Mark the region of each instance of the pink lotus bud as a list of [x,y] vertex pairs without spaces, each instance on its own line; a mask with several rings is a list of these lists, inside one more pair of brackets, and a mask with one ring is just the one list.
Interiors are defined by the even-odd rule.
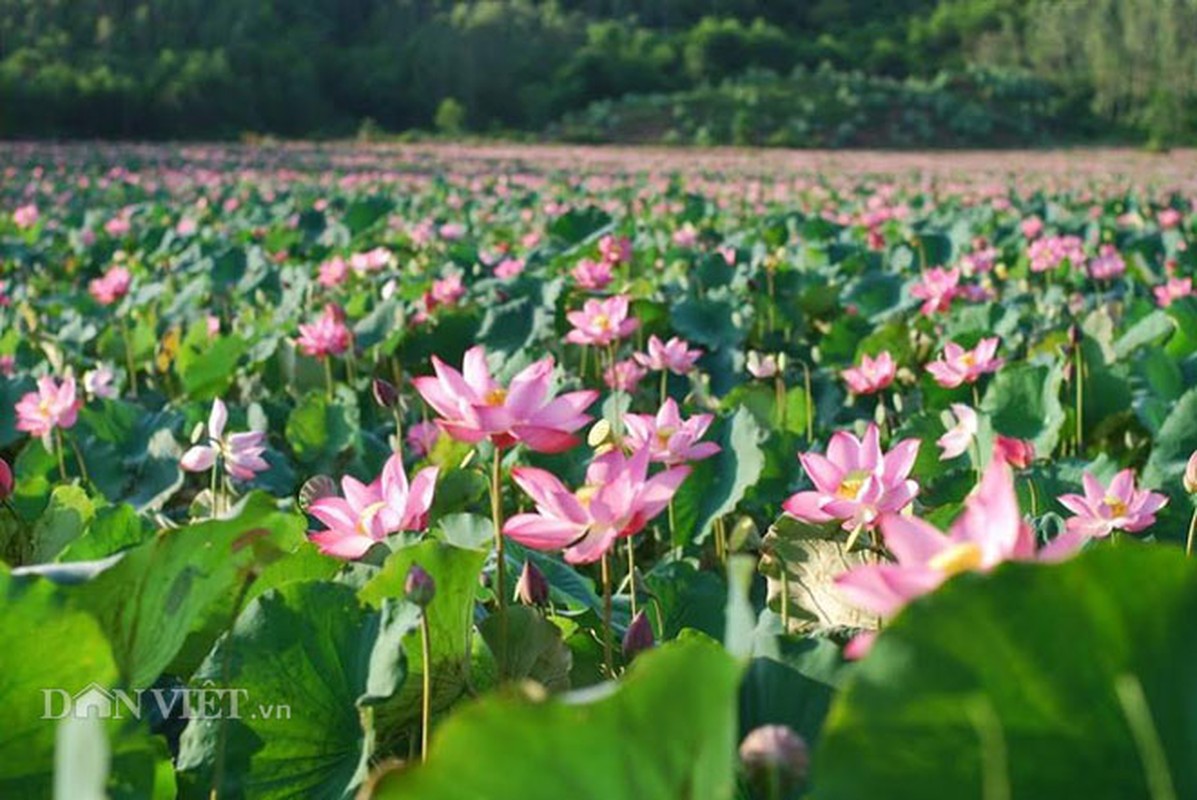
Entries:
[[380,378],[375,378],[372,385],[373,396],[378,405],[384,408],[394,408],[397,404],[399,400],[399,394],[397,389],[392,383]]
[[1195,451],[1188,462],[1184,477],[1184,485],[1186,490],[1191,494],[1197,494],[1197,451]]
[[1032,442],[999,434],[995,437],[995,448],[997,452],[1008,464],[1019,469],[1026,469],[1034,459],[1035,455],[1034,446]]
[[541,571],[530,561],[525,561],[524,565],[516,585],[515,592],[516,599],[522,604],[532,606],[544,606],[548,604],[550,587],[547,580]]
[[404,586],[405,596],[407,600],[422,608],[426,608],[431,602],[435,595],[435,581],[419,564],[413,564],[407,574]]
[[12,472],[6,461],[0,458],[0,501],[6,500],[11,496],[14,486],[14,480]]
[[769,786],[771,774],[776,774],[783,786],[792,786],[804,780],[809,766],[809,751],[806,742],[788,726],[772,724],[759,727],[750,732],[741,743],[739,750],[740,759],[753,783],[762,786]]
[[625,633],[622,644],[622,648],[626,659],[630,662],[638,653],[652,648],[655,644],[655,637],[650,623],[644,611],[640,610],[633,618]]

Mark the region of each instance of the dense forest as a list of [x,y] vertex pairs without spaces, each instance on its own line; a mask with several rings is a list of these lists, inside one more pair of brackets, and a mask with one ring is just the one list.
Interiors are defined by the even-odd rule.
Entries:
[[1197,0],[501,0],[0,0],[0,136],[206,138],[266,134],[286,136],[347,136],[412,130],[542,135],[591,140],[646,140],[816,145],[1036,144],[1075,141],[1149,141],[1164,145],[1191,141],[1197,131]]

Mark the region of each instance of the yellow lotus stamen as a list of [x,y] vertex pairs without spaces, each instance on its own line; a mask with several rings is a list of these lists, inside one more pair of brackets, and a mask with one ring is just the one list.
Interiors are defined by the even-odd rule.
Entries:
[[963,572],[977,570],[983,563],[983,552],[978,544],[971,542],[965,542],[957,544],[929,559],[928,566],[949,576],[953,576]]
[[858,497],[862,487],[869,478],[871,473],[865,470],[856,470],[849,473],[844,477],[836,491],[836,496],[845,500],[854,500]]
[[1128,509],[1127,504],[1117,498],[1110,496],[1106,496],[1103,502],[1109,509],[1113,517],[1124,517]]
[[506,400],[508,392],[506,388],[499,387],[488,390],[484,397],[484,402],[489,406],[502,406]]
[[599,490],[600,487],[596,485],[585,485],[578,489],[575,494],[576,499],[585,507],[589,506],[594,496]]

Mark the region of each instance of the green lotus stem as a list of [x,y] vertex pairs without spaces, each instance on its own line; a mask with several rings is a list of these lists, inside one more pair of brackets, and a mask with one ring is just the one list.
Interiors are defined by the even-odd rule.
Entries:
[[132,337],[129,328],[128,319],[122,315],[121,326],[126,360],[126,364],[129,377],[130,388],[130,392],[133,398],[138,398],[138,388],[135,359],[134,358]]
[[589,348],[584,346],[581,349],[581,357],[579,371],[580,380],[585,383],[587,371]]
[[[221,688],[228,689],[231,680],[232,662],[232,648],[233,638],[231,633],[255,576],[252,570],[247,569],[237,593],[227,627],[229,634],[224,640],[224,647],[221,664]],[[219,726],[210,796],[210,800],[217,800],[223,783],[226,766],[226,757],[228,733],[228,721],[222,713],[217,722]]]
[[971,390],[974,410],[980,410],[981,403],[979,389],[977,383],[973,382],[971,385]]
[[1038,503],[1037,490],[1033,478],[1028,476],[1027,483],[1030,499],[1031,507],[1030,512],[1032,517],[1038,517]]
[[70,444],[74,454],[77,465],[79,469],[81,478],[85,484],[91,485],[89,474],[87,470],[85,462],[77,443],[73,437],[65,437]]
[[[613,395],[615,399],[615,416],[612,427],[613,436],[617,444],[622,438],[622,429],[623,415],[620,409],[620,404],[623,394],[621,389],[613,387]],[[618,387],[618,382],[615,374],[616,352],[615,343],[610,343],[607,348],[608,364],[615,387]]]
[[330,401],[334,399],[334,390],[333,375],[330,356],[326,356],[322,359],[324,367],[327,399]]
[[804,379],[806,421],[806,434],[808,443],[813,441],[814,411],[813,406],[812,385],[809,365],[804,361],[803,363]]
[[776,424],[779,429],[784,429],[786,422],[786,392],[784,380],[780,373],[775,378],[774,384],[776,413]]
[[65,483],[68,479],[65,465],[64,446],[63,436],[60,428],[54,427],[55,448],[61,481]]
[[1192,516],[1188,531],[1186,546],[1186,555],[1191,556],[1195,537],[1197,534],[1197,509],[1196,507]]
[[660,404],[662,407],[668,398],[668,369],[662,369],[660,383]]
[[502,449],[496,445],[492,459],[490,492],[491,508],[496,550],[496,579],[495,588],[499,618],[501,650],[503,658],[500,664],[500,677],[506,677],[506,667],[509,656],[507,649],[508,644],[506,607],[507,603],[506,576],[504,542],[502,533],[503,519],[501,488],[501,469]]
[[603,591],[604,659],[609,679],[614,677],[612,616],[612,593],[609,557],[609,550],[601,556],[601,576]]
[[214,519],[219,515],[219,464],[215,461],[211,470],[210,489],[210,517]]
[[395,425],[395,445],[394,449],[397,453],[402,448],[403,440],[403,425],[401,412],[397,404],[392,409],[392,414]]
[[1083,449],[1083,385],[1084,381],[1083,372],[1084,367],[1079,342],[1074,349],[1074,366],[1076,374],[1075,387],[1076,420],[1075,431],[1077,450],[1079,456]]
[[790,616],[787,575],[786,566],[784,560],[780,555],[777,555],[778,560],[781,590],[780,606],[782,623],[784,632],[788,633]]
[[775,284],[773,270],[766,268],[767,289],[769,298],[768,313],[768,331],[770,335],[774,332],[775,326],[775,309],[776,305],[775,298]]
[[627,550],[629,589],[632,616],[635,617],[637,610],[637,600],[635,570],[635,550],[632,536],[627,537],[627,538]]
[[432,666],[430,642],[431,637],[430,626],[427,614],[427,607],[421,611],[421,621],[420,625],[421,635],[422,667],[423,671],[422,680],[422,716],[421,739],[421,760],[426,762],[429,748],[428,744],[430,728],[431,708],[431,670]]
[[675,511],[673,498],[671,498],[667,507],[669,538],[669,546],[672,547],[674,541],[675,531]]

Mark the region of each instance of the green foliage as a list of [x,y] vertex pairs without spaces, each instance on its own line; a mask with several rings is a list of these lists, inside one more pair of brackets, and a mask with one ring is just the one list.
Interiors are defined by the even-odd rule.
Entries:
[[991,576],[967,575],[911,606],[887,627],[830,711],[815,765],[819,797],[833,799],[883,796],[891,798],[1030,797],[1188,797],[1197,789],[1197,771],[1190,756],[1197,733],[1196,695],[1189,666],[1197,655],[1197,639],[1188,623],[1197,607],[1197,572],[1178,549],[1133,547],[1095,550],[1059,566],[1008,564]]

